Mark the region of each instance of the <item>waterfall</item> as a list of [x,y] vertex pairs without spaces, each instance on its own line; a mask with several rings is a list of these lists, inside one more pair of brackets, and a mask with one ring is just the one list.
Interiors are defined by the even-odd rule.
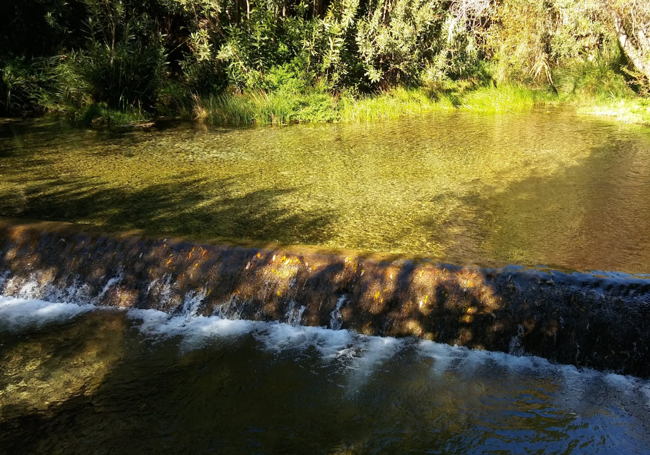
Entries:
[[127,237],[119,238],[81,234],[69,227],[62,231],[0,225],[0,291],[6,296],[131,309],[155,309],[171,315],[181,315],[187,320],[209,315],[236,320],[275,321],[335,329],[348,328],[361,334],[417,338],[477,349],[540,356],[561,363],[590,366],[643,376],[650,376],[650,334],[638,321],[650,319],[650,277],[560,272],[555,270],[515,268],[491,269],[407,261],[385,262],[313,252],[249,249],[187,242]]
[[335,308],[332,312],[330,318],[330,328],[336,330],[342,328],[342,316],[340,310],[345,303],[348,296],[344,295],[337,300]]

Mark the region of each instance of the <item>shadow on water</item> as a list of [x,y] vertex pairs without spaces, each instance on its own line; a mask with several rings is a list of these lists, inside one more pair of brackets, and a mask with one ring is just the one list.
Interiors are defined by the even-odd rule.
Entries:
[[[402,343],[388,352],[370,350],[366,358],[362,348],[351,360],[324,361],[314,350],[265,350],[252,335],[207,339],[191,348],[182,350],[180,338],[156,340],[144,339],[132,324],[124,321],[107,330],[115,335],[114,347],[121,353],[106,372],[102,371],[99,384],[87,393],[70,394],[47,409],[35,409],[0,419],[0,442],[5,453],[138,453],[163,451],[170,453],[450,453],[578,453],[629,449],[627,453],[637,453],[648,433],[643,403],[629,406],[625,411],[610,407],[619,401],[636,400],[638,391],[625,391],[620,399],[600,376],[584,375],[575,371],[523,370],[488,361],[454,365],[422,355],[413,344]],[[71,352],[82,356],[85,352],[77,337],[96,338],[91,331],[98,328],[91,315],[82,316],[68,326],[57,326],[64,336],[59,342]],[[34,341],[47,347],[48,335],[29,332]],[[65,363],[60,369],[75,370]]]
[[[402,185],[421,188],[431,170],[445,174],[439,163],[458,168],[441,182],[448,186],[450,176],[461,175],[464,184],[435,194],[422,190],[431,204],[451,208],[438,218],[426,206],[403,224],[378,226],[390,247],[411,231],[425,234],[441,247],[441,259],[460,263],[546,265],[581,269],[639,272],[650,271],[650,248],[643,227],[649,225],[647,149],[642,141],[620,141],[578,150],[565,167],[557,150],[524,150],[514,168],[486,167],[492,174],[502,170],[510,175],[501,183],[473,171],[491,161],[483,154],[411,147],[411,166],[395,167],[398,123],[389,149],[374,149],[375,143],[361,144],[359,150],[315,149],[300,154],[291,164],[299,177],[285,176],[284,159],[292,153],[267,144],[274,140],[289,148],[304,130],[250,130],[258,137],[247,155],[248,132],[230,149],[232,139],[209,135],[196,143],[182,135],[142,152],[133,174],[118,141],[108,152],[103,145],[79,154],[87,161],[77,169],[71,161],[62,168],[88,171],[83,175],[51,175],[51,165],[25,163],[6,175],[12,180],[0,190],[0,215],[93,224],[107,230],[142,229],[146,234],[242,242],[323,245],[352,221],[363,228],[365,217],[393,221],[409,195]],[[105,297],[108,305],[157,308],[174,313],[182,310],[184,296],[201,289],[212,292],[201,304],[199,314],[209,315],[239,299],[242,304],[238,318],[291,321],[305,306],[304,322],[311,325],[327,325],[335,311],[340,311],[340,323],[363,333],[402,336],[411,335],[464,346],[508,351],[510,342],[523,326],[522,342],[529,351],[567,363],[647,373],[643,363],[645,343],[626,360],[618,354],[645,336],[636,325],[627,323],[636,310],[602,310],[598,294],[602,284],[591,277],[562,278],[437,266],[429,262],[392,264],[339,257],[318,258],[243,250],[212,251],[205,258],[192,256],[194,244],[162,246],[146,240],[99,247],[96,257],[92,246],[76,245],[69,250],[47,247],[4,258],[8,269],[24,275],[16,280],[10,294],[15,296],[36,266],[52,273],[42,278],[66,289],[75,275],[84,276],[98,296],[107,280],[122,273],[125,280]],[[647,284],[616,283],[606,297],[613,307],[631,302],[641,305]],[[378,180],[378,190],[365,194],[363,210],[350,217],[348,200]],[[429,159],[434,162],[415,182],[410,168]],[[164,304],[156,301],[173,278],[176,294]],[[53,164],[57,156],[72,161],[63,149],[44,156]],[[317,141],[325,141],[330,128],[318,129]],[[372,237],[378,225],[373,224],[360,234]],[[152,281],[158,280],[159,293],[148,292]],[[534,158],[538,163],[529,173],[525,163]],[[426,145],[431,140],[419,134],[414,140]],[[266,173],[272,176],[260,186],[254,186]],[[585,333],[587,327],[603,329],[603,333]],[[342,195],[336,204],[328,205],[326,199]],[[105,152],[106,159],[96,166],[91,164]],[[363,142],[373,140],[370,126]],[[346,295],[355,304],[345,305],[341,298]],[[617,332],[605,330],[616,320]],[[84,258],[78,261],[64,260],[62,256]],[[574,292],[575,287],[584,285],[585,293]],[[548,123],[541,122],[543,134],[548,132]],[[110,262],[101,260],[117,250]],[[485,131],[482,123],[474,136]],[[493,142],[503,137],[495,132]]]
[[448,245],[444,255],[452,262],[467,263],[486,255],[505,263],[533,266],[540,265],[576,270],[613,271],[644,273],[650,271],[650,240],[643,227],[650,225],[650,168],[646,148],[625,141],[594,148],[587,157],[574,165],[561,168],[552,174],[542,176],[532,175],[501,188],[494,188],[477,182],[476,188],[462,196],[452,192],[439,195],[435,202],[459,207],[453,218],[425,219],[421,222],[430,233],[432,241]]
[[93,224],[109,229],[144,229],[146,233],[243,241],[314,244],[330,248],[400,254],[411,257],[427,257],[448,262],[502,266],[507,264],[546,265],[571,269],[606,270],[640,273],[650,270],[650,245],[644,239],[642,226],[648,224],[650,171],[647,167],[647,137],[635,130],[618,130],[605,122],[585,121],[560,113],[535,113],[528,116],[444,116],[373,125],[333,125],[272,129],[202,131],[185,125],[126,132],[84,130],[56,133],[56,127],[22,128],[15,136],[17,144],[6,138],[0,146],[8,154],[0,160],[0,215]]
[[[288,244],[319,244],[327,240],[327,227],[337,218],[334,213],[318,210],[289,213],[276,205],[276,199],[298,189],[261,189],[242,194],[232,194],[236,177],[217,180],[208,180],[190,175],[177,175],[163,183],[156,183],[140,189],[108,187],[95,179],[87,178],[70,178],[60,179],[44,176],[33,180],[23,194],[0,194],[0,214],[52,221],[64,221],[76,223],[92,223],[108,230],[122,230],[139,229],[150,235],[186,236],[196,239],[235,239]],[[33,167],[39,167],[45,164],[38,162]]]

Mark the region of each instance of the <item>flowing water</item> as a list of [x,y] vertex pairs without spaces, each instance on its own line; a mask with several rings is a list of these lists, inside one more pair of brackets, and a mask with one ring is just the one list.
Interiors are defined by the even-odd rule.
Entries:
[[[0,453],[241,453],[650,454],[650,380],[554,364],[523,353],[520,336],[512,339],[509,354],[470,350],[413,338],[373,337],[341,329],[348,304],[345,294],[332,303],[328,329],[301,326],[306,307],[291,303],[282,319],[288,323],[230,320],[198,311],[206,293],[188,292],[171,315],[156,310],[101,308],[93,305],[121,279],[118,273],[91,299],[81,277],[69,277],[69,287],[42,292],[43,282],[24,282],[8,296],[0,296]],[[0,123],[0,216],[88,223],[108,230],[140,229],[149,234],[245,243],[302,245],[426,257],[458,263],[537,265],[640,274],[650,273],[650,131],[639,127],[618,125],[553,109],[526,114],[493,116],[453,113],[382,123],[246,129],[211,129],[185,124],[161,125],[154,129],[70,129],[52,122]],[[161,309],[170,281],[151,282],[159,291]],[[0,272],[0,290],[9,278]]]
[[229,239],[237,243],[307,245],[428,257],[452,263],[543,265],[568,269],[645,273],[650,271],[650,132],[647,128],[621,125],[556,109],[513,115],[482,115],[451,113],[387,122],[244,129],[205,128],[184,124],[141,130],[68,129],[58,124],[5,124],[0,126],[0,215],[95,224],[105,229],[141,229],[149,233],[200,239]]
[[5,297],[0,299],[0,452],[17,453],[290,453],[587,454],[635,454],[650,453],[650,381],[551,364],[539,358],[467,350],[422,340],[368,337],[341,330],[193,316],[191,310],[173,317],[154,310],[113,311],[75,303],[56,303]]

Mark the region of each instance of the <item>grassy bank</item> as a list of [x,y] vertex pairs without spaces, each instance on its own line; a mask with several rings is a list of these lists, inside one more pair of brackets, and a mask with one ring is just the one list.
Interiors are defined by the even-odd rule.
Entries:
[[425,89],[410,89],[398,88],[373,95],[355,96],[349,94],[333,95],[326,93],[274,93],[256,92],[232,93],[206,97],[194,97],[192,107],[188,111],[195,120],[214,125],[284,125],[294,123],[335,122],[360,122],[419,115],[444,110],[462,110],[491,113],[522,112],[532,108],[537,104],[552,100],[547,92],[528,89],[517,86],[506,85],[501,87],[483,87],[464,94],[454,93],[429,94]]
[[590,94],[556,93],[548,89],[532,89],[517,85],[503,85],[498,87],[486,86],[464,92],[449,91],[440,93],[432,93],[422,88],[397,88],[371,95],[355,96],[349,93],[333,94],[324,91],[298,92],[277,92],[253,91],[192,97],[176,104],[173,109],[163,108],[158,116],[141,111],[124,111],[112,109],[101,105],[93,105],[77,111],[72,110],[58,114],[63,118],[82,125],[113,126],[145,123],[158,117],[179,118],[215,126],[224,125],[286,125],[300,123],[365,122],[421,115],[441,111],[464,111],[482,113],[519,113],[528,111],[539,105],[560,104],[574,107],[579,114],[609,117],[618,122],[650,125],[650,100],[637,96],[605,96],[601,93]]
[[611,117],[614,121],[650,125],[650,100],[640,97],[605,97],[598,95],[577,95],[557,94],[549,90],[536,90],[514,85],[505,85],[498,87],[484,87],[464,93],[445,93],[432,95],[423,89],[409,89],[399,88],[377,94],[358,97],[346,94],[336,96],[324,93],[300,94],[253,92],[237,94],[225,94],[203,98],[195,97],[191,108],[187,109],[185,117],[211,125],[285,125],[295,123],[345,122],[363,122],[421,115],[433,112],[457,110],[484,113],[522,113],[540,105],[561,104],[572,106],[581,114]]
[[578,112],[582,114],[601,116],[605,117],[609,117],[619,122],[625,123],[638,124],[650,126],[650,100],[642,98],[635,99],[615,99],[608,101],[597,101],[589,105],[578,106]]

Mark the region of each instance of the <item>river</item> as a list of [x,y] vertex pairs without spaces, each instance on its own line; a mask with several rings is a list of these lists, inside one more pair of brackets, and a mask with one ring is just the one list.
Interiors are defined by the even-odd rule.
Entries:
[[0,443],[3,453],[193,453],[311,453],[336,454],[395,453],[482,454],[645,454],[650,446],[650,381],[553,364],[539,358],[477,351],[409,338],[369,337],[346,331],[263,322],[236,321],[185,314],[174,316],[152,310],[123,311],[15,298],[0,298]]
[[[97,305],[109,290],[121,298],[130,294],[128,273],[147,273],[144,264],[122,274],[95,276],[103,256],[70,248],[75,277],[67,276],[46,253],[69,248],[44,236],[28,258],[29,240],[4,252],[4,260],[26,270],[0,270],[0,453],[247,453],[632,454],[650,454],[650,382],[646,379],[560,364],[526,354],[521,345],[525,320],[507,354],[437,343],[423,338],[364,335],[341,328],[344,297],[329,295],[328,328],[300,326],[305,308],[291,303],[281,322],[243,320],[201,307],[210,289],[223,281],[217,273],[199,292],[186,292],[166,314],[163,301],[141,308],[134,297],[129,309]],[[110,233],[137,230],[137,234],[272,248],[279,246],[413,259],[462,265],[545,267],[615,280],[622,296],[628,279],[635,287],[630,296],[642,310],[647,294],[642,293],[650,267],[650,129],[579,116],[569,110],[550,107],[523,114],[484,115],[458,112],[368,124],[301,125],[282,128],[212,128],[169,120],[150,128],[82,129],[47,120],[0,123],[0,217],[71,222]],[[173,261],[201,261],[181,247],[158,261],[162,276],[138,286],[151,300],[186,273],[164,269]],[[613,285],[588,290],[594,309]],[[272,251],[264,267],[287,281]],[[107,259],[120,256],[97,240]],[[471,323],[473,311],[455,324]],[[559,292],[560,304],[576,311]],[[38,260],[49,267],[31,271]],[[629,352],[646,352],[633,342]],[[86,278],[80,270],[92,263]],[[278,287],[272,298],[284,298]],[[498,318],[488,311],[477,316]],[[563,330],[561,316],[554,329]]]
[[254,244],[313,245],[327,248],[431,258],[445,262],[491,266],[516,265],[638,273],[650,272],[650,240],[646,227],[650,225],[650,130],[577,115],[565,109],[549,108],[522,114],[487,115],[456,112],[387,122],[238,129],[210,128],[181,123],[146,129],[72,129],[57,123],[5,124],[0,127],[0,215],[93,224],[106,229],[140,229],[150,234]]

